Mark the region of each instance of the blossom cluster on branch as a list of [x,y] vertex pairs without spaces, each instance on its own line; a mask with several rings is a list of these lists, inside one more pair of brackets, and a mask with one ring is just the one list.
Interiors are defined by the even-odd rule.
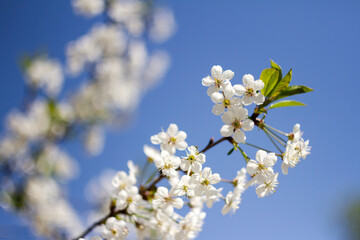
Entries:
[[[140,170],[132,161],[128,161],[129,173],[120,170],[112,179],[112,188],[109,195],[110,200],[109,213],[93,224],[76,239],[81,239],[87,236],[93,230],[98,230],[91,240],[102,239],[118,240],[125,239],[131,234],[136,234],[136,239],[193,239],[198,235],[202,228],[206,214],[204,210],[204,206],[211,208],[215,202],[223,202],[222,214],[234,213],[239,207],[243,192],[253,185],[259,198],[263,198],[275,192],[279,183],[278,179],[279,175],[273,168],[279,157],[282,161],[282,170],[284,174],[288,174],[288,168],[296,165],[310,153],[309,141],[304,141],[299,123],[295,125],[292,132],[285,133],[264,123],[269,110],[278,107],[303,105],[302,103],[290,100],[277,101],[281,98],[311,91],[313,90],[304,86],[289,86],[292,76],[292,70],[283,79],[281,67],[271,60],[271,68],[264,70],[258,81],[250,74],[243,75],[242,84],[232,85],[234,74],[231,70],[223,71],[222,66],[212,66],[211,75],[202,79],[202,84],[208,88],[207,93],[215,104],[212,111],[215,115],[220,115],[224,124],[219,131],[222,136],[218,141],[211,140],[204,149],[200,150],[194,145],[190,145],[186,142],[187,133],[179,129],[177,125],[173,123],[168,126],[167,130],[151,136],[150,140],[152,144],[160,146],[160,150],[145,144],[144,152],[147,157],[147,164],[154,164],[156,171],[145,183],[139,182],[137,177],[142,177],[145,173],[145,169]],[[244,167],[238,170],[236,175],[232,180],[222,179],[219,173],[214,173],[206,158],[205,152],[222,142],[229,142],[232,148],[227,155],[239,150],[245,161]],[[274,145],[276,151],[271,151],[247,142],[244,131],[251,131],[255,126],[262,130]],[[248,157],[241,145],[247,145],[258,149],[254,160]],[[230,184],[232,188],[226,194],[222,193],[223,189],[222,184]],[[254,112],[248,116],[248,108],[255,103]]]

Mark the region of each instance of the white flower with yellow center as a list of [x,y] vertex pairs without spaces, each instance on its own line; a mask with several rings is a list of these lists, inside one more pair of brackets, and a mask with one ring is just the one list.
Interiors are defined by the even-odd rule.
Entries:
[[245,106],[249,105],[254,102],[254,103],[258,105],[262,104],[265,100],[265,98],[261,92],[259,91],[264,88],[264,84],[262,80],[259,80],[261,79],[255,81],[253,76],[250,74],[245,74],[243,77],[243,82],[244,86],[239,84],[233,86],[236,95],[239,96],[243,96],[242,98],[242,102]]
[[222,89],[223,89],[229,84],[231,79],[233,78],[234,74],[231,70],[227,70],[223,72],[222,66],[216,65],[212,67],[211,72],[211,76],[208,76],[202,79],[202,85],[205,86],[209,87],[207,93],[210,97],[213,93],[218,92]]
[[173,193],[177,195],[178,196],[183,196],[185,195],[189,197],[193,197],[194,195],[194,189],[195,185],[190,176],[186,175],[184,175],[178,183],[173,189]]
[[248,174],[253,177],[255,181],[259,184],[261,184],[266,180],[273,175],[274,175],[274,172],[272,168],[276,162],[277,160],[275,153],[268,153],[262,150],[259,150],[256,154],[256,162],[255,160],[251,160],[247,163],[247,167],[246,169]]
[[208,197],[216,193],[216,188],[212,185],[219,183],[221,180],[220,175],[216,173],[212,175],[212,171],[211,168],[207,167],[205,168],[204,168],[201,174],[201,175],[197,173],[193,174],[194,182],[198,182],[197,183],[194,190],[195,190],[195,195],[199,196],[204,195],[208,195]]
[[194,146],[189,146],[188,149],[187,156],[182,159],[181,162],[180,167],[183,171],[187,171],[192,172],[190,171],[197,173],[201,172],[202,168],[202,164],[206,163],[205,162],[205,154],[199,152],[199,150]]
[[161,209],[163,213],[167,214],[168,216],[172,216],[174,212],[174,207],[180,210],[183,206],[183,200],[174,196],[173,193],[169,192],[167,188],[163,187],[158,187],[158,188],[155,194],[154,199],[152,202],[153,207],[156,209]]
[[161,158],[157,159],[154,160],[155,165],[160,171],[161,169],[162,174],[169,177],[169,178],[176,177],[177,177],[177,173],[176,169],[179,167],[180,163],[181,162],[179,157],[172,155],[168,152],[164,150],[162,151],[161,152]]
[[154,144],[160,144],[161,150],[165,150],[169,152],[171,154],[175,154],[176,150],[176,149],[181,150],[185,150],[188,145],[185,141],[186,137],[187,139],[187,134],[183,131],[179,131],[178,126],[175,124],[170,124],[166,132],[163,131],[158,134],[151,137],[151,142]]
[[225,109],[230,109],[234,107],[242,107],[241,100],[237,97],[235,97],[235,92],[231,84],[230,84],[225,87],[221,93],[217,92],[213,93],[211,96],[212,101],[217,104],[213,107],[212,112],[216,115],[220,115],[224,113]]
[[129,232],[125,221],[116,219],[115,217],[111,217],[107,219],[105,225],[103,225],[103,229],[101,233],[101,235],[104,239],[111,240],[121,240],[126,238]]
[[278,173],[277,173],[275,174],[274,174],[267,179],[261,184],[256,188],[256,192],[259,198],[261,198],[273,193],[274,193],[278,184],[279,183],[277,179],[278,177]]
[[221,129],[220,132],[222,136],[227,137],[233,136],[234,140],[238,143],[243,142],[245,142],[246,138],[246,137],[243,131],[249,131],[253,129],[254,127],[254,122],[250,119],[248,117],[248,113],[247,109],[241,107],[239,108],[233,108],[222,115],[222,119],[225,124]]

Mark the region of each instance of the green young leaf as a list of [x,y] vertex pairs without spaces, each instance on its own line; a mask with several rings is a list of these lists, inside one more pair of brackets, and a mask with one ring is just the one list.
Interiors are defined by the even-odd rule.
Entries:
[[289,86],[290,83],[292,78],[292,69],[290,69],[290,71],[286,74],[284,78],[277,82],[276,86],[273,89],[269,95],[269,97],[275,98],[278,95]]
[[232,154],[232,153],[235,149],[236,148],[232,148],[227,154],[228,155]]
[[270,60],[271,64],[271,68],[277,69],[279,72],[279,79],[282,79],[282,70],[280,66],[272,60]]
[[295,95],[310,92],[314,90],[306,86],[298,85],[294,85],[296,86],[290,86],[288,87],[275,97],[274,96],[273,101],[290,96],[291,96]]
[[305,106],[305,104],[297,101],[289,100],[285,100],[278,102],[270,105],[270,107],[268,109],[283,107],[294,106]]
[[277,69],[273,68],[269,68],[263,70],[260,76],[260,78],[264,83],[264,87],[261,91],[264,96],[266,96],[272,91],[276,84],[278,80],[279,76],[279,72]]

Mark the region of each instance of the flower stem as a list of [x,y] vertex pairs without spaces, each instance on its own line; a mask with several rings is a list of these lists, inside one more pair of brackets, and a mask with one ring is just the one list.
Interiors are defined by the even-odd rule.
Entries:
[[278,146],[277,145],[272,138],[265,129],[263,129],[265,133],[266,134],[273,144],[277,149],[281,154],[282,152]]

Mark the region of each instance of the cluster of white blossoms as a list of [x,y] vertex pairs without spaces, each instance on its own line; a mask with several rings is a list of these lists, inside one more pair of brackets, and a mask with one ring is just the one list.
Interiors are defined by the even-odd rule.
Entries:
[[311,148],[309,145],[309,140],[304,141],[303,137],[302,139],[302,134],[303,134],[300,130],[300,124],[296,124],[293,129],[293,132],[288,135],[289,140],[287,143],[285,151],[283,154],[282,172],[286,175],[288,174],[288,169],[289,167],[293,168],[294,167],[299,163],[301,158],[305,159],[306,157],[310,152]]
[[[76,161],[67,152],[63,144],[75,139],[83,139],[84,148],[92,155],[100,154],[103,149],[105,138],[105,128],[110,125],[122,126],[126,124],[131,115],[135,111],[142,96],[164,76],[170,63],[170,57],[165,51],[156,49],[149,52],[147,44],[148,40],[158,43],[166,41],[175,31],[175,21],[171,11],[153,4],[149,5],[146,0],[72,0],[75,13],[88,17],[104,15],[103,23],[95,23],[87,33],[66,45],[66,63],[62,64],[57,60],[44,55],[36,55],[24,60],[24,76],[27,89],[20,109],[11,111],[6,118],[5,132],[0,139],[0,162],[1,176],[0,201],[2,206],[21,213],[32,223],[37,233],[51,239],[61,236],[72,236],[80,230],[74,226],[71,230],[71,224],[80,222],[76,212],[67,201],[62,184],[75,177],[79,171]],[[56,188],[58,201],[46,197],[29,200],[37,189],[36,194],[41,195],[41,186],[48,181]],[[85,78],[77,89],[71,89],[71,94],[64,94],[63,86],[65,78]],[[120,192],[117,196],[119,209],[130,197]],[[116,221],[110,222],[107,229],[117,225]],[[57,219],[50,219],[55,211]],[[130,196],[134,199],[138,199],[135,194]],[[127,194],[138,192],[133,190]],[[135,200],[132,205],[135,209]]]
[[[99,236],[90,238],[110,240],[130,238],[135,231],[137,239],[168,239],[183,240],[196,238],[202,228],[206,214],[203,210],[204,206],[211,208],[215,202],[223,201],[222,214],[235,213],[241,202],[244,191],[249,187],[254,185],[259,199],[275,192],[279,183],[278,175],[273,168],[277,161],[278,155],[283,160],[282,167],[284,174],[287,174],[287,169],[296,165],[300,158],[305,158],[309,153],[308,141],[303,140],[299,124],[295,125],[292,133],[288,134],[282,132],[265,124],[264,119],[256,118],[260,115],[259,110],[266,99],[260,91],[265,86],[262,80],[254,80],[253,76],[248,74],[243,76],[243,85],[237,84],[233,86],[230,82],[234,75],[233,71],[227,70],[223,72],[221,66],[214,66],[211,70],[211,75],[202,79],[202,84],[209,87],[208,94],[216,105],[212,108],[214,114],[221,115],[225,124],[220,131],[223,137],[214,143],[213,138],[204,149],[200,151],[196,146],[187,144],[187,133],[179,129],[177,125],[173,123],[166,129],[150,137],[150,141],[155,145],[159,145],[159,150],[145,144],[143,149],[147,159],[144,169],[140,171],[131,161],[128,162],[129,174],[123,171],[118,172],[112,180],[113,191],[101,190],[111,198],[110,212],[96,224],[79,237],[83,237],[97,225],[101,225]],[[205,152],[224,140],[230,142],[233,148],[228,154],[236,150],[240,150],[246,162],[246,166],[237,171],[236,176],[231,180],[222,179],[218,173],[214,173],[211,167],[207,166]],[[251,131],[256,126],[265,132],[281,153],[275,153],[245,142],[245,135],[243,131]],[[248,145],[259,149],[256,153],[255,160],[250,159],[238,144]],[[154,164],[156,170],[143,185],[143,180],[148,164]],[[277,140],[285,147],[285,141],[277,133],[285,135],[289,139],[284,153],[276,144],[273,139]],[[248,111],[245,107],[253,103],[257,105],[252,115],[248,117]],[[220,183],[230,184],[231,188],[223,195],[224,187],[219,187]],[[102,181],[105,189],[107,185]],[[183,214],[188,211],[184,216],[179,213]]]
[[212,67],[211,72],[211,76],[208,76],[202,79],[202,85],[209,87],[207,93],[215,104],[212,111],[215,115],[222,115],[222,119],[225,124],[221,129],[220,132],[222,136],[227,137],[232,136],[237,143],[245,142],[246,138],[244,131],[251,131],[254,127],[254,122],[248,118],[248,110],[243,107],[254,103],[258,105],[264,102],[265,98],[260,91],[265,86],[261,79],[255,81],[253,76],[249,74],[243,76],[243,85],[240,84],[232,85],[230,80],[234,77],[234,73],[230,70],[223,71],[221,66],[217,65]]
[[259,197],[263,197],[268,195],[274,192],[278,184],[277,176],[278,178],[278,173],[274,173],[273,167],[277,160],[275,153],[268,153],[262,150],[259,150],[256,155],[256,160],[250,160],[247,164],[247,169],[246,167],[247,172],[252,178],[249,184],[257,184],[256,192]]

